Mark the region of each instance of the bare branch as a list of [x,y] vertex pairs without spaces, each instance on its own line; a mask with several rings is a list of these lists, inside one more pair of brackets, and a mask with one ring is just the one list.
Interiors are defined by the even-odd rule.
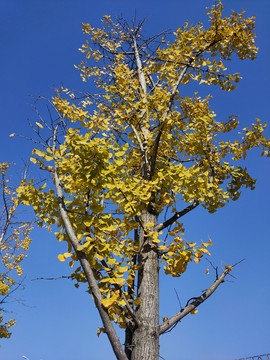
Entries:
[[206,259],[210,264],[215,271],[216,277],[216,281],[218,278],[218,267],[217,266],[215,267],[212,263],[207,257]]
[[70,279],[73,277],[69,276],[62,276],[58,277],[48,277],[50,278],[45,277],[41,277],[33,279],[31,279],[31,281],[40,280],[51,280],[66,279]]
[[195,200],[192,204],[188,206],[184,209],[180,211],[175,213],[172,217],[163,223],[158,224],[155,228],[154,230],[158,232],[166,228],[172,224],[180,218],[189,212],[194,209],[199,205],[199,201],[197,200]]
[[43,147],[45,147],[44,143],[41,142],[32,138],[18,134],[14,134],[14,136],[17,136],[24,139],[29,140],[34,143],[41,145]]
[[[192,298],[187,302],[187,304],[184,309],[183,309],[159,326],[159,333],[160,335],[167,331],[178,322],[204,302],[204,301],[212,295],[221,283],[223,283],[225,278],[229,273],[231,270],[230,268],[226,268],[219,277],[215,281],[201,296]],[[191,302],[189,301],[194,300]]]
[[149,161],[145,158],[145,152],[143,146],[143,144],[137,131],[134,125],[130,123],[131,124],[129,124],[131,128],[134,133],[135,136],[137,140],[142,154],[146,163]]

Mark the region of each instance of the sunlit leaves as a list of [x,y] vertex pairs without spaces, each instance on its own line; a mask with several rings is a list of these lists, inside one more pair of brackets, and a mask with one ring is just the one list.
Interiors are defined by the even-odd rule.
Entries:
[[[194,261],[195,263],[199,263],[201,257],[205,254],[210,255],[210,253],[207,248],[210,245],[212,245],[212,241],[210,239],[208,243],[202,242],[200,246],[200,244],[185,242],[180,236],[176,236],[173,242],[166,246],[160,246],[159,249],[164,251],[162,253],[162,258],[161,262],[165,262],[164,268],[165,274],[168,274],[178,278],[181,274],[185,272],[189,262]],[[180,225],[177,232],[183,231],[180,223]]]

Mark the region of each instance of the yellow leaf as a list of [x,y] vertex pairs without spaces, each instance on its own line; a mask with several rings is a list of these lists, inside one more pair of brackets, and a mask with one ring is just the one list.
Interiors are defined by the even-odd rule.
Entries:
[[108,309],[115,301],[115,299],[111,300],[113,299],[111,298],[107,299],[102,299],[102,305],[106,308]]
[[97,337],[98,336],[99,337],[101,333],[106,333],[105,329],[103,327],[101,328],[98,327]]
[[167,317],[163,317],[163,322],[165,322],[169,319]]
[[87,247],[88,243],[88,242],[81,245],[77,248],[77,251],[83,251],[84,248]]
[[116,165],[120,166],[123,165],[123,161],[124,163],[123,159],[119,158],[115,160]]
[[44,152],[37,149],[33,149],[32,154],[35,154],[41,157],[45,156],[45,153]]
[[118,226],[119,225],[111,225],[105,229],[108,231],[113,231],[117,230]]
[[233,266],[224,265],[226,266],[224,267],[230,271],[233,269]]
[[32,157],[30,157],[30,161],[35,164],[37,161],[38,160]]
[[13,133],[8,136],[11,137],[12,137],[16,134],[14,133]]
[[120,286],[124,286],[126,281],[124,280],[126,279],[120,278],[116,278],[111,282]]
[[63,254],[59,254],[58,256],[58,260],[62,262],[66,261],[65,260],[65,256]]
[[209,274],[209,269],[207,267],[206,272],[206,274]]
[[204,253],[209,255],[210,257],[210,253],[207,249],[203,248],[200,248],[199,250]]
[[117,302],[118,297],[119,293],[119,291],[116,291],[113,295],[112,297],[106,299],[102,299],[102,304],[105,308],[109,309],[108,308],[111,306],[116,302]]
[[199,263],[200,261],[201,260],[197,257],[195,257],[194,261],[195,263]]
[[117,270],[119,271],[117,272],[124,273],[128,271],[128,266],[123,266],[125,267],[119,267]]
[[192,313],[192,315],[197,313],[198,311],[198,309],[195,309],[190,312],[191,315]]
[[95,256],[98,260],[102,261],[103,260],[103,256],[102,256],[98,254],[95,255]]
[[84,221],[85,226],[90,227],[93,221],[94,220],[88,220]]
[[138,298],[137,297],[134,301],[134,305],[137,306],[139,306],[141,304],[141,300]]
[[108,264],[112,266],[113,264],[114,266],[114,264],[116,261],[117,260],[113,258],[109,258],[107,262]]
[[38,122],[36,122],[36,125],[41,128],[43,128],[43,126]]

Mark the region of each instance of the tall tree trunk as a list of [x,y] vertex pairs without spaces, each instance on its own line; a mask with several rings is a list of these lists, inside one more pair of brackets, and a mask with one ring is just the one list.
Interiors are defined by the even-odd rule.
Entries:
[[[159,262],[157,249],[157,245],[152,242],[152,237],[145,234],[144,228],[141,228],[139,241],[141,250],[139,256],[138,262],[140,267],[138,271],[138,287],[137,294],[141,301],[140,305],[137,311],[137,317],[139,325],[134,331],[132,339],[132,351],[131,360],[158,360],[159,356],[159,335],[158,331],[159,323]],[[155,210],[155,206],[151,203],[147,210],[142,210],[141,219],[143,224],[152,223],[155,225],[157,224],[157,215]]]

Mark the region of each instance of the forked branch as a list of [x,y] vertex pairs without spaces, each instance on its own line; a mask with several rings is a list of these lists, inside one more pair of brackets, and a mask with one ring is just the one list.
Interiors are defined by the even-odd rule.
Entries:
[[227,267],[222,273],[208,289],[200,296],[190,299],[184,309],[183,309],[174,315],[162,324],[159,327],[159,335],[160,335],[169,330],[182,319],[192,311],[198,307],[200,305],[208,298],[212,295],[221,283],[223,283],[225,278],[229,273],[230,272],[232,267]]

